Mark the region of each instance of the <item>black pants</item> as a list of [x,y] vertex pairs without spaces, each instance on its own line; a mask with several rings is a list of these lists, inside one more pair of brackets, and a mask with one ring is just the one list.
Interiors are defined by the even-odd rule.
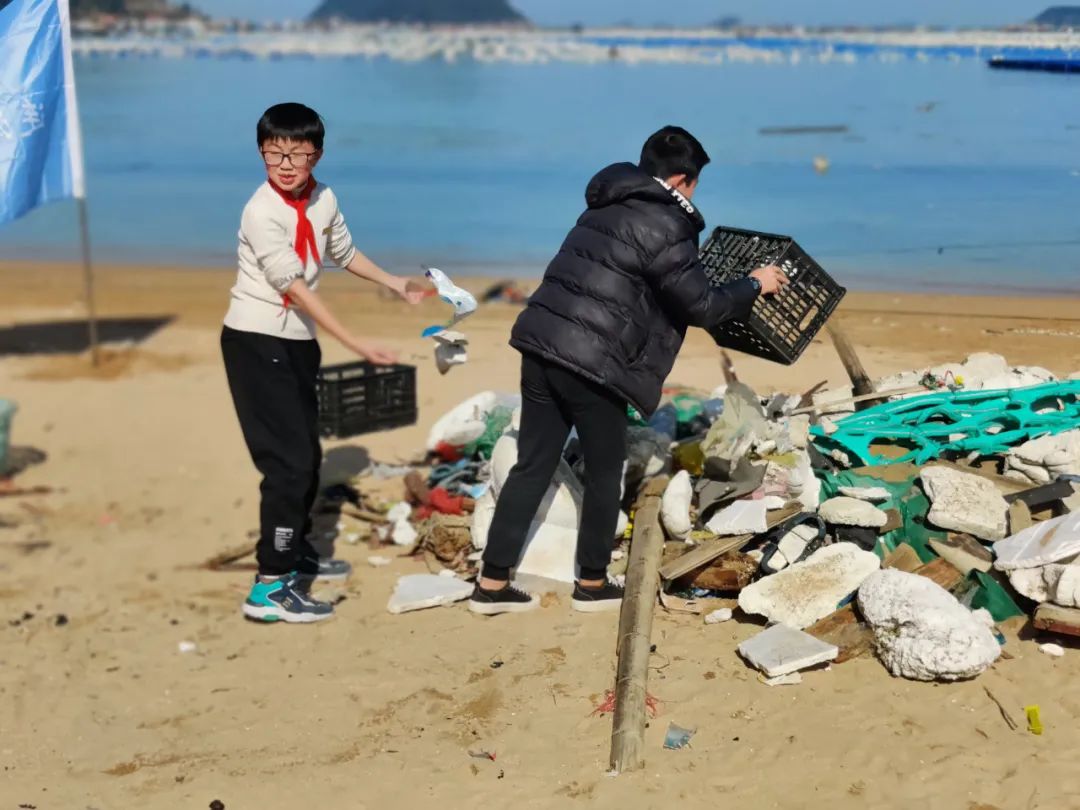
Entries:
[[483,576],[504,581],[521,557],[531,523],[550,484],[572,425],[577,428],[585,462],[585,489],[576,555],[582,579],[603,579],[610,561],[618,520],[627,428],[626,405],[617,395],[561,367],[526,353],[522,361],[522,409],[517,461],[500,493],[483,558]]
[[224,328],[220,340],[230,390],[245,440],[255,466],[262,475],[259,538],[256,555],[260,574],[273,576],[311,568],[318,558],[307,539],[311,529],[311,510],[317,494],[322,455],[318,432],[318,408],[316,380],[322,357],[316,340],[291,340]]

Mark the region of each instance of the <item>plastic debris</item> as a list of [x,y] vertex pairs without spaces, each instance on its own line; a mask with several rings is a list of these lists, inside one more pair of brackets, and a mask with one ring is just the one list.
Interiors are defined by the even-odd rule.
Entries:
[[[1067,381],[1014,389],[934,393],[883,404],[847,417],[837,423],[835,431],[829,434],[820,426],[810,428],[815,444],[827,453],[835,450],[843,453],[853,465],[856,460],[865,465],[899,464],[909,462],[923,464],[947,453],[959,455],[975,451],[983,455],[1008,452],[1012,447],[1042,435],[1062,433],[1073,429],[1080,420],[1080,381]],[[875,453],[870,449],[883,443],[915,448],[900,455]],[[1047,412],[1047,403],[1054,403]]]
[[464,334],[455,331],[443,330],[430,335],[436,343],[434,354],[437,370],[444,376],[453,366],[466,364],[468,357],[467,351],[468,341]]
[[675,475],[664,492],[661,505],[661,517],[664,527],[672,538],[684,540],[689,536],[693,526],[690,513],[690,509],[693,493],[690,473],[684,470]]
[[704,617],[704,624],[717,624],[729,621],[733,616],[733,611],[729,608],[721,608],[711,612]]
[[178,642],[178,651],[182,654],[192,653],[197,651],[197,643],[187,640]]
[[803,682],[803,678],[802,674],[798,672],[778,676],[771,678],[763,678],[761,682],[768,686],[775,686],[798,685]]
[[468,598],[472,593],[475,586],[462,580],[427,574],[414,574],[401,576],[386,608],[392,614],[397,614],[450,604]]
[[472,314],[477,308],[477,301],[472,294],[454,284],[446,274],[437,268],[428,268],[425,275],[433,282],[437,293],[441,299],[452,306],[455,313],[446,328],[455,324]]
[[1080,512],[1041,522],[993,545],[996,558],[994,567],[1005,572],[1025,568],[1036,568],[1070,559],[1080,554]]
[[1028,724],[1028,728],[1031,733],[1035,735],[1043,735],[1044,728],[1041,719],[1040,708],[1038,704],[1026,706],[1024,709]]
[[696,731],[678,726],[673,721],[669,726],[666,734],[663,747],[668,750],[678,750],[688,746]]
[[1041,652],[1052,657],[1062,657],[1066,654],[1064,648],[1057,644],[1051,643],[1044,643],[1039,645],[1038,649]]
[[718,535],[734,535],[763,533],[768,529],[766,504],[762,500],[736,501],[718,512],[711,518],[707,525],[707,529],[711,532]]
[[383,567],[391,565],[392,560],[386,557],[377,555],[367,557],[367,563],[373,567]]

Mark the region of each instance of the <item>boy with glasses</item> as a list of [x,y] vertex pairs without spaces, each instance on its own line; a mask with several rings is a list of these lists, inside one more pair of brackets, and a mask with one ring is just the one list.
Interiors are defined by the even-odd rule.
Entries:
[[289,103],[269,107],[257,124],[257,140],[268,177],[244,207],[239,234],[238,275],[222,332],[221,345],[229,386],[244,438],[257,469],[262,474],[259,540],[257,546],[258,574],[243,607],[244,616],[258,621],[307,623],[331,617],[332,605],[312,599],[307,590],[314,579],[345,579],[352,569],[342,560],[319,560],[308,539],[322,456],[317,426],[318,407],[315,383],[322,357],[315,335],[316,324],[362,358],[380,365],[396,361],[396,353],[372,341],[352,335],[315,293],[322,262],[325,257],[359,277],[385,286],[413,304],[425,297],[421,286],[383,271],[355,248],[333,192],[311,176],[323,153],[325,127],[317,112],[301,104]]

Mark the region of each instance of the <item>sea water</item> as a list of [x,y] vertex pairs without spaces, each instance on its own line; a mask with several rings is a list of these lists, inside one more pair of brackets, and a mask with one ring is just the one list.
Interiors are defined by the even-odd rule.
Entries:
[[[232,267],[240,210],[263,176],[254,126],[264,108],[279,101],[302,101],[320,110],[328,126],[326,154],[315,175],[335,188],[358,246],[397,272],[418,272],[422,264],[499,276],[539,275],[582,209],[584,187],[595,172],[612,161],[635,160],[645,136],[667,123],[684,125],[700,138],[713,158],[695,199],[709,226],[728,225],[791,235],[843,283],[856,288],[1005,292],[1019,290],[1080,292],[1080,77],[993,71],[977,58],[840,62],[685,64],[533,64],[347,59],[139,59],[78,58],[76,68],[86,146],[93,251],[99,261]],[[0,228],[0,258],[76,259],[78,233],[73,205],[60,202]],[[762,128],[833,127],[837,132],[763,136]]]

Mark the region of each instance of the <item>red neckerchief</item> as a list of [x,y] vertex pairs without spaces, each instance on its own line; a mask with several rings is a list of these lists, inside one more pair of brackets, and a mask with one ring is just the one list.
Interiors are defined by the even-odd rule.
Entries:
[[[312,194],[317,184],[315,179],[312,175],[298,197],[294,197],[292,193],[281,189],[270,180],[271,186],[288,206],[296,211],[297,217],[297,224],[294,241],[294,248],[303,265],[306,267],[309,253],[317,264],[321,263],[316,240],[314,229],[307,216],[306,210]],[[289,295],[282,293],[283,311],[291,304]]]

